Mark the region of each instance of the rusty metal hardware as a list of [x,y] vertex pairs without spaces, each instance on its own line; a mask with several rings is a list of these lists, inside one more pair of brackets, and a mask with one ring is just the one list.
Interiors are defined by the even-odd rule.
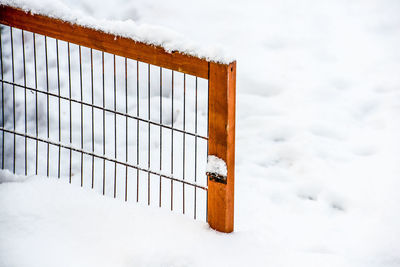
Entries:
[[217,182],[224,184],[227,184],[227,177],[225,176],[220,175],[216,173],[206,172],[207,177],[208,175],[209,180]]

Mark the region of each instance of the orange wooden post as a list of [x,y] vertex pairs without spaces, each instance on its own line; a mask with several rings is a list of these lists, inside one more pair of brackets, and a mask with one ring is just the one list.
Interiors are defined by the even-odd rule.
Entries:
[[209,155],[214,155],[224,160],[227,165],[227,173],[226,184],[215,180],[209,175],[208,180],[208,204],[207,208],[208,216],[207,220],[211,228],[221,232],[229,233],[234,230],[234,175],[235,153],[235,102],[236,80],[236,62],[226,65],[214,63],[209,63],[209,120],[209,138],[208,142],[209,146]]

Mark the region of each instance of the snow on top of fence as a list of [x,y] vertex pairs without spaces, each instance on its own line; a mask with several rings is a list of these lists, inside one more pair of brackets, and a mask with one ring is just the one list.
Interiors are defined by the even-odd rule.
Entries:
[[111,34],[132,39],[136,41],[164,48],[168,52],[177,51],[184,54],[200,58],[210,61],[225,64],[231,63],[234,59],[226,54],[221,47],[201,47],[193,42],[186,39],[180,34],[172,30],[165,27],[146,24],[138,24],[132,20],[118,21],[98,19],[91,17],[78,10],[71,9],[63,3],[57,0],[0,0],[0,4],[22,9],[33,14],[38,14],[62,20],[74,24],[102,31]]

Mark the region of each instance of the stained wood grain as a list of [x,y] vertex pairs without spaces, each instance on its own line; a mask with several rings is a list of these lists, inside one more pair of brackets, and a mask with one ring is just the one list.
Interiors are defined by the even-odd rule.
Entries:
[[178,52],[170,53],[166,52],[162,47],[154,46],[132,40],[124,37],[120,37],[97,30],[89,28],[41,15],[28,13],[22,10],[8,6],[0,5],[0,23],[24,30],[33,32],[54,38],[95,49],[147,63],[207,79],[208,79],[208,63],[206,60],[183,54]]
[[209,85],[209,155],[214,155],[224,160],[227,165],[227,184],[221,183],[208,179],[208,221],[210,227],[219,231],[228,233],[234,231],[234,175],[235,153],[235,105],[236,71],[236,61],[228,65],[223,65],[210,62]]

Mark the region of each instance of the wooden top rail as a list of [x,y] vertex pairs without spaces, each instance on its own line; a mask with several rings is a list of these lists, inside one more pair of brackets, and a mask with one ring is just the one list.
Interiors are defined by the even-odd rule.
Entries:
[[178,52],[170,53],[160,46],[155,46],[133,40],[133,39],[118,36],[98,30],[82,26],[42,15],[33,14],[20,9],[4,5],[0,5],[0,23],[28,31],[76,44],[103,51],[109,53],[177,71],[207,79],[209,78],[209,61]]

